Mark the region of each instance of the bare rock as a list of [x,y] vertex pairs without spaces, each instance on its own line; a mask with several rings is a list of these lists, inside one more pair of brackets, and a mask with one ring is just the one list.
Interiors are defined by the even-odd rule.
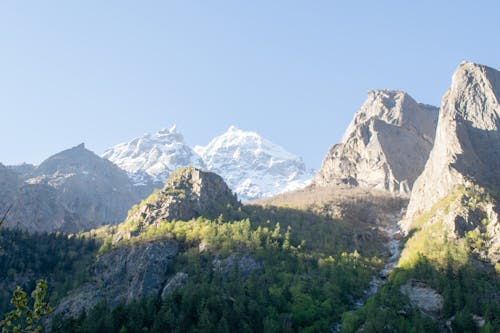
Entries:
[[494,190],[500,188],[500,120],[500,72],[489,67],[468,62],[461,63],[452,78],[451,87],[443,97],[436,133],[435,142],[423,172],[415,183],[411,196],[407,216],[411,217],[421,212],[428,211],[434,203],[450,194],[456,186],[470,182]]
[[162,291],[161,296],[163,298],[164,298],[175,291],[183,287],[187,281],[189,276],[186,273],[182,272],[177,272],[173,277],[169,279]]
[[424,282],[411,279],[405,284],[400,287],[400,291],[410,299],[412,306],[416,307],[426,314],[436,319],[440,316],[443,307],[444,301],[443,297],[435,290],[431,288]]
[[375,90],[369,92],[368,98],[356,115],[347,129],[340,143],[333,146],[326,155],[321,168],[315,178],[314,184],[321,186],[340,185],[361,186],[386,190],[397,193],[409,194],[414,182],[423,169],[433,144],[438,110],[437,108],[415,102],[409,95],[403,92],[390,90]]
[[261,264],[250,256],[244,255],[233,254],[228,257],[224,259],[217,258],[212,261],[212,265],[214,270],[223,272],[224,274],[228,274],[235,270],[237,270],[241,277],[245,277],[249,275],[254,271],[261,268]]
[[178,252],[178,244],[169,240],[142,244],[129,247],[118,248],[108,252],[99,257],[92,268],[93,272],[92,282],[88,283],[72,292],[61,300],[53,314],[61,313],[65,316],[73,316],[78,315],[80,311],[91,308],[100,302],[105,301],[111,307],[137,299],[149,296],[156,296],[162,293],[167,276],[168,269]]
[[12,169],[10,175],[2,166],[0,173],[0,204],[4,204],[8,207],[13,204],[12,208],[5,222],[5,227],[20,228],[32,232],[49,232],[53,231],[76,232],[107,224],[117,224],[125,219],[128,209],[140,198],[125,172],[109,161],[101,158],[80,144],[50,157],[36,167],[21,169],[26,173],[18,174],[17,179],[13,180]]
[[156,197],[141,206],[138,211],[126,219],[134,221],[142,221],[147,225],[158,223],[165,220],[188,220],[202,216],[214,218],[229,209],[236,209],[240,207],[240,203],[221,177],[214,173],[208,172],[192,167],[186,167],[178,170],[171,175],[164,187]]

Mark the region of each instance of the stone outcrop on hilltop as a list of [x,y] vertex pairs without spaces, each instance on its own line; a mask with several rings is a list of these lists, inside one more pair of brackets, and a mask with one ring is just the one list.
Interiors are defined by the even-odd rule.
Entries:
[[103,159],[88,150],[82,144],[54,155],[43,162],[26,175],[18,175],[13,171],[3,168],[3,174],[10,179],[11,186],[1,186],[2,191],[9,187],[11,191],[3,195],[3,206],[13,206],[5,220],[6,227],[18,227],[33,232],[55,231],[76,232],[93,228],[105,224],[116,224],[124,220],[129,208],[140,199],[126,173],[108,160]]
[[468,62],[461,63],[453,76],[451,87],[443,97],[436,134],[435,143],[423,172],[415,184],[408,209],[408,215],[411,216],[430,209],[436,201],[446,196],[458,185],[463,185],[468,181],[486,188],[495,189],[500,188],[500,108],[499,104],[500,96],[500,72],[489,67]]
[[236,197],[231,191],[222,178],[216,174],[211,172],[206,172],[193,167],[186,167],[178,170],[171,175],[162,190],[154,194],[143,203],[135,212],[128,216],[127,220],[138,221],[147,225],[158,223],[165,220],[189,220],[201,216],[212,217],[216,217],[225,210],[230,209],[236,209],[241,205]]
[[324,160],[322,166],[314,180],[314,184],[318,186],[343,185],[360,186],[386,190],[396,193],[409,194],[414,182],[423,169],[433,144],[438,113],[438,108],[418,103],[405,92],[390,90],[375,90],[369,92],[367,99],[348,127],[340,143],[331,147]]
[[411,196],[406,218],[402,223],[403,229],[408,232],[413,228],[418,216],[425,212],[428,216],[417,228],[424,230],[436,223],[443,223],[442,233],[449,238],[477,238],[484,239],[484,243],[473,250],[481,260],[496,263],[500,260],[500,224],[499,220],[500,210],[499,200],[500,176],[500,72],[489,67],[468,62],[461,63],[453,76],[451,87],[444,95],[440,112],[435,142],[424,170],[415,183]]

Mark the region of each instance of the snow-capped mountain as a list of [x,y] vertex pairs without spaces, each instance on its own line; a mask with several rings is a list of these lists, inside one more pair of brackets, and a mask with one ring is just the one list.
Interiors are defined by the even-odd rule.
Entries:
[[142,185],[148,188],[154,183],[154,187],[161,187],[171,172],[181,167],[189,165],[214,172],[223,177],[233,191],[244,201],[266,197],[300,188],[309,184],[313,176],[312,170],[308,170],[301,158],[290,153],[283,148],[263,138],[258,133],[243,131],[233,126],[222,135],[213,139],[207,146],[197,146],[193,149],[185,143],[182,134],[178,132],[175,125],[169,129],[164,129],[153,135],[147,134],[130,142],[119,144],[105,151],[103,157],[113,162],[121,168],[126,170],[136,185]]
[[309,184],[313,176],[312,170],[308,170],[301,158],[288,152],[282,147],[277,145],[254,132],[244,131],[232,126],[224,134],[215,138],[205,147],[197,146],[193,149],[201,156],[207,169],[222,176],[232,190],[237,193],[239,198],[245,201],[266,197],[293,190],[303,187]]
[[204,167],[203,162],[198,154],[184,142],[183,135],[177,131],[175,125],[168,129],[163,129],[154,134],[146,134],[129,142],[119,144],[107,150],[103,153],[102,157],[111,161],[129,173],[129,175],[133,180],[136,185],[146,185],[152,181],[156,183],[164,183],[172,171],[184,166],[191,165],[200,168]]

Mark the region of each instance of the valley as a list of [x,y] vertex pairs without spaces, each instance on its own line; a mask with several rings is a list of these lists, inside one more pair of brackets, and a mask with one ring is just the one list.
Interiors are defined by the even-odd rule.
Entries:
[[302,159],[255,133],[233,127],[203,147],[189,148],[175,126],[110,148],[100,157],[81,145],[53,155],[38,166],[0,166],[0,216],[5,215],[0,233],[0,314],[10,311],[9,297],[17,285],[30,292],[39,278],[49,283],[47,297],[54,311],[41,322],[47,332],[464,332],[496,332],[500,331],[500,103],[500,71],[480,64],[465,61],[458,66],[439,108],[417,102],[406,93],[396,90],[372,90],[346,130],[340,142],[331,146],[317,174],[307,169]]

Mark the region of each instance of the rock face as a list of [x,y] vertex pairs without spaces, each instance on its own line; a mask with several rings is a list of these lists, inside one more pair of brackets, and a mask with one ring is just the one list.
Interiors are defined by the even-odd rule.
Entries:
[[[76,232],[89,229],[104,224],[115,224],[123,221],[130,206],[139,200],[139,196],[135,193],[130,180],[125,172],[110,162],[101,158],[88,150],[82,144],[52,156],[24,176],[17,174],[12,171],[8,174],[3,167],[4,177],[8,177],[11,186],[0,186],[3,191],[11,187],[10,194],[6,194],[4,201],[9,201],[13,206],[6,219],[6,227],[19,227],[33,232],[38,231],[53,231]],[[13,183],[16,189],[11,189]]]
[[81,310],[91,308],[102,301],[106,301],[111,308],[123,303],[128,303],[133,300],[149,296],[160,296],[168,281],[168,271],[178,251],[178,245],[170,240],[153,242],[127,247],[118,248],[106,253],[97,259],[92,269],[93,273],[93,281],[81,287],[62,299],[55,310],[54,314],[60,313],[67,316],[77,316]]
[[164,220],[189,220],[201,216],[212,217],[216,217],[225,210],[230,209],[237,209],[240,205],[236,197],[227,186],[222,178],[214,173],[202,171],[193,167],[187,167],[178,170],[170,176],[162,190],[151,198],[147,199],[145,204],[141,205],[137,211],[126,219],[142,222],[147,225],[157,223],[159,223]]
[[463,185],[468,181],[486,188],[496,190],[500,188],[500,109],[499,103],[500,97],[500,72],[488,67],[468,62],[461,63],[453,76],[451,87],[443,98],[437,129],[435,143],[423,172],[414,185],[408,210],[408,217],[429,210],[435,202],[449,194],[458,185]]
[[202,157],[208,170],[216,173],[222,176],[232,190],[237,193],[240,199],[246,201],[270,196],[304,187],[309,184],[313,176],[312,171],[308,170],[301,158],[290,153],[281,147],[253,132],[244,131],[235,127],[231,126],[226,133],[213,139],[206,147],[195,147],[195,149]]
[[249,255],[243,255],[233,254],[228,257],[222,260],[217,258],[212,261],[213,270],[221,272],[225,275],[227,275],[233,272],[237,271],[241,277],[246,277],[254,271],[259,269],[262,267],[261,263],[257,261]]
[[183,135],[177,131],[175,124],[169,129],[163,129],[153,135],[149,134],[136,138],[129,142],[119,144],[105,151],[102,156],[127,171],[137,186],[146,186],[152,184],[158,187],[162,186],[170,174],[178,168],[190,165],[200,168],[204,167],[204,163],[198,154],[184,142]]
[[386,190],[397,193],[409,194],[414,182],[423,170],[434,140],[438,111],[435,107],[418,103],[406,93],[400,91],[386,90],[369,91],[368,98],[356,115],[347,129],[340,143],[331,147],[324,160],[322,166],[314,180],[314,184],[319,186],[338,185],[360,186]]
[[425,282],[418,281],[412,279],[400,287],[400,291],[410,299],[411,304],[415,307],[419,309],[425,314],[434,318],[439,318],[444,302],[444,298],[435,290],[429,287]]

